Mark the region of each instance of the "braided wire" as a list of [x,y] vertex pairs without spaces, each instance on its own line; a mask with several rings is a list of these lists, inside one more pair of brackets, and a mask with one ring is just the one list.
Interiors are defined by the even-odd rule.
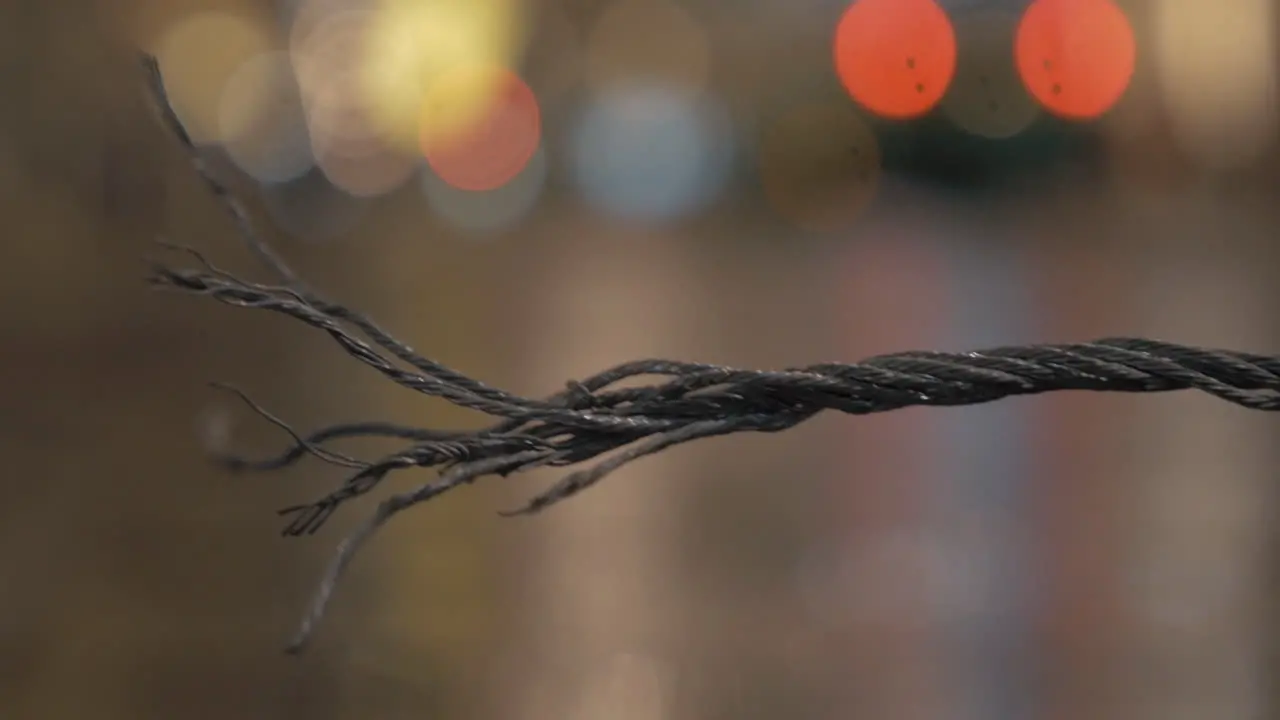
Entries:
[[[410,492],[390,496],[340,546],[289,649],[300,651],[320,620],[344,568],[362,543],[395,514],[486,475],[506,475],[539,467],[576,465],[615,452],[595,465],[573,472],[504,516],[535,514],[588,488],[631,461],[697,439],[743,432],[779,432],[829,410],[858,416],[914,406],[959,406],[1055,391],[1140,392],[1199,390],[1248,409],[1280,411],[1280,357],[1193,347],[1147,339],[1109,338],[1085,343],[1002,347],[965,353],[914,351],[875,356],[854,364],[829,363],[772,371],[656,359],[631,361],[567,385],[564,390],[542,400],[496,389],[421,355],[358,312],[307,289],[251,227],[247,214],[225,185],[210,173],[169,107],[156,61],[144,56],[150,88],[165,123],[188,151],[195,169],[232,216],[242,239],[283,284],[255,284],[221,271],[196,251],[174,245],[196,261],[198,268],[177,269],[156,261],[149,279],[153,287],[209,297],[225,305],[279,313],[328,334],[345,353],[403,387],[490,415],[498,421],[482,430],[436,430],[378,422],[341,423],[302,435],[228,385],[252,410],[290,434],[294,443],[275,457],[252,459],[215,451],[214,458],[230,471],[276,471],[309,456],[352,470],[337,488],[312,501],[278,511],[289,519],[282,533],[288,537],[316,533],[347,500],[372,492],[389,473],[410,468],[438,468],[440,477]],[[325,447],[337,439],[379,436],[407,442],[406,448],[380,459],[364,462]],[[653,376],[649,384],[614,387],[620,381]]]

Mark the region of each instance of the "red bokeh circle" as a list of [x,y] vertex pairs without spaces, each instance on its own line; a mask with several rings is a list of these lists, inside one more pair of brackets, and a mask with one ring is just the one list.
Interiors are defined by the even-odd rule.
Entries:
[[421,139],[423,153],[428,164],[440,178],[453,187],[470,191],[487,191],[496,189],[508,183],[522,171],[536,153],[541,137],[541,117],[537,100],[530,87],[512,72],[501,71],[491,100],[480,115],[464,129],[442,137],[424,132]]
[[856,101],[874,114],[891,119],[910,119],[927,113],[942,99],[955,72],[957,49],[954,29],[945,11],[933,0],[857,0],[846,10],[837,27],[834,44],[835,67],[841,83]]
[[1015,57],[1019,74],[1029,93],[1049,112],[1068,119],[1086,120],[1098,117],[1113,107],[1124,94],[1134,73],[1136,58],[1136,43],[1131,25],[1124,13],[1112,0],[1036,0],[1026,10],[1018,26],[1015,41]]

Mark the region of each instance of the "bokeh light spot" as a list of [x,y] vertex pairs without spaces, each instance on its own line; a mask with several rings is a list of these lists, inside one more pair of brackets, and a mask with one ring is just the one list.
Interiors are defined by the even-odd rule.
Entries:
[[228,80],[245,61],[270,50],[270,42],[266,34],[257,24],[245,17],[223,12],[205,12],[188,16],[165,30],[154,52],[163,70],[166,88],[171,104],[193,141],[202,144],[219,143],[219,107],[224,87]]
[[1015,43],[1015,56],[1020,76],[1031,95],[1051,113],[1067,119],[1084,120],[1097,118],[1113,107],[1120,99],[1129,85],[1135,68],[1136,44],[1132,28],[1123,11],[1111,0],[1035,0],[1026,10],[1018,26]]
[[769,125],[762,137],[758,151],[758,169],[761,183],[772,209],[800,227],[818,233],[837,232],[851,225],[875,197],[882,172],[880,148],[874,132],[854,108],[844,105],[814,103],[794,108]]
[[[541,141],[541,117],[537,100],[529,86],[512,72],[500,68],[480,67],[461,69],[446,75],[433,85],[422,106],[421,150],[431,168],[447,183],[462,190],[485,191],[500,187],[516,176],[532,158]],[[485,112],[478,117],[462,116],[466,123],[460,122],[454,98],[471,94],[478,85],[492,90]]]
[[343,10],[315,19],[307,33],[294,38],[291,48],[291,56],[301,91],[314,155],[319,163],[324,163],[326,156],[334,154],[353,157],[375,152],[382,147],[378,129],[373,125],[368,104],[359,84],[360,78],[357,70],[363,62],[367,27],[372,17],[368,11]]
[[312,151],[300,94],[288,55],[282,52],[273,52],[260,55],[242,64],[225,85],[219,107],[219,135],[228,154],[240,169],[260,182],[280,182],[300,176],[313,166]]
[[574,130],[572,154],[574,178],[580,190],[590,203],[618,217],[640,221],[669,221],[699,209],[712,200],[723,187],[730,157],[732,129],[722,107],[685,89],[649,84],[619,85],[593,98]]
[[[487,63],[459,65],[435,79],[421,98],[418,110],[418,141],[420,149],[424,144],[446,142],[465,134],[483,123],[503,101],[503,95],[510,92],[513,81],[512,73],[504,67]],[[516,78],[514,82],[523,84],[522,80]]]
[[[437,82],[451,82],[447,77],[457,68],[510,67],[524,41],[527,23],[521,22],[518,3],[508,0],[382,0],[368,29],[361,84],[372,113],[372,120],[389,140],[409,150],[419,147],[423,104]],[[456,116],[470,114],[471,125],[487,112],[493,89],[473,83],[462,88],[454,81],[450,101]]]
[[368,10],[348,9],[322,15],[307,25],[308,30],[305,34],[298,32],[292,37],[289,52],[299,82],[305,93],[339,82],[350,84],[357,68],[365,64],[368,29],[375,15]]
[[934,0],[855,0],[842,17],[836,29],[834,48],[835,68],[842,84],[856,101],[875,114],[891,119],[907,119],[921,116],[933,108],[945,94],[955,71],[956,59],[956,42],[954,30],[945,12]]
[[941,105],[943,113],[958,127],[974,135],[996,139],[1012,137],[1030,125],[1039,113],[1039,107],[1023,85],[1014,60],[1013,41],[1018,18],[1016,14],[984,9],[965,12],[953,16],[958,48],[957,66],[954,78]]
[[410,179],[420,163],[415,157],[408,156],[388,145],[377,144],[366,147],[362,153],[356,155],[333,152],[320,155],[317,159],[318,166],[333,185],[356,197],[371,198],[387,194],[401,186]]
[[[332,82],[311,88],[307,98],[307,112],[312,148],[316,163],[333,184],[358,196],[378,195],[408,178],[375,180],[368,173],[397,175],[385,161],[389,159],[390,150],[373,125],[361,95],[354,87],[355,75],[336,75]],[[406,156],[401,164],[413,164]]]

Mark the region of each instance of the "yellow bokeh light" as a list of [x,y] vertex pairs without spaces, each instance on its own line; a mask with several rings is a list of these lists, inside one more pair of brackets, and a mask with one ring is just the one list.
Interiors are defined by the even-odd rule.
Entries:
[[[490,76],[469,70],[459,73],[457,68],[510,67],[522,48],[523,36],[519,8],[513,0],[382,0],[367,30],[366,55],[360,72],[372,120],[391,142],[407,149],[418,146],[424,115],[443,125],[435,130],[448,131],[484,116],[496,88]],[[450,105],[446,112],[423,113],[424,102],[436,102],[446,96]],[[441,80],[448,86],[440,91],[432,87]]]
[[263,27],[249,17],[221,12],[208,12],[191,15],[165,29],[153,50],[164,72],[166,88],[174,110],[195,142],[204,144],[220,142],[219,113],[223,90],[228,80],[246,60],[271,50],[271,41]]
[[501,90],[508,73],[502,68],[494,65],[479,64],[459,66],[443,73],[429,86],[420,103],[419,130],[419,145],[432,146],[447,143],[465,134],[481,120],[492,107],[495,94]]

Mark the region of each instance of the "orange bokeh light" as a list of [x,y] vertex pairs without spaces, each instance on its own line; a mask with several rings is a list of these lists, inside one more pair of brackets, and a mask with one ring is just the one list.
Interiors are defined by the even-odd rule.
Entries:
[[844,14],[837,27],[834,45],[835,67],[841,82],[852,97],[871,112],[886,118],[907,119],[924,115],[941,100],[955,72],[957,51],[954,29],[944,10],[933,0],[856,0]]
[[469,120],[464,128],[444,133],[433,132],[425,127],[421,138],[422,150],[428,164],[443,181],[458,189],[479,192],[494,190],[508,183],[520,173],[535,155],[541,139],[541,120],[538,102],[531,88],[513,73],[500,71],[492,96],[478,116]]
[[1064,118],[1086,120],[1098,117],[1113,107],[1125,92],[1133,75],[1136,57],[1136,44],[1132,28],[1123,11],[1111,0],[1036,0],[1027,9],[1018,26],[1015,42],[1015,58],[1022,81],[1032,96],[1050,112]]

